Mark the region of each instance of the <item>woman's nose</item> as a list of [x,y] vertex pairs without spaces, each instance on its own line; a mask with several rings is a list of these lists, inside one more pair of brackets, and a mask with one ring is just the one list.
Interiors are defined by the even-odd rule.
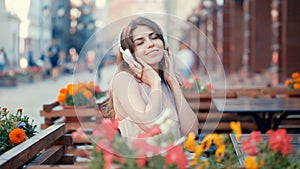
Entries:
[[154,45],[154,44],[150,38],[146,38],[147,45],[148,49],[149,47],[153,47]]

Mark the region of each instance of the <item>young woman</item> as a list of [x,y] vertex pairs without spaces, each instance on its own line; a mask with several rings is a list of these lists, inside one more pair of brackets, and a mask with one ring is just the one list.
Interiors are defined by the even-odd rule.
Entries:
[[153,126],[157,120],[161,118],[166,109],[171,112],[167,119],[172,121],[171,125],[167,132],[174,135],[172,136],[177,139],[191,132],[198,133],[198,121],[196,116],[190,107],[183,95],[179,81],[176,77],[173,60],[173,56],[170,54],[166,39],[161,29],[156,23],[149,19],[142,17],[138,17],[130,22],[128,26],[121,30],[119,40],[120,49],[117,60],[119,68],[112,80],[110,99],[112,113],[112,117],[120,119],[118,128],[119,128],[122,136],[132,138],[136,138],[138,134],[143,133]]

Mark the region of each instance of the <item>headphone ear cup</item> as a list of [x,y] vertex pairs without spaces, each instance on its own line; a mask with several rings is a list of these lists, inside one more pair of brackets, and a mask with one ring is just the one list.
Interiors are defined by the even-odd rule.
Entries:
[[168,41],[166,36],[164,35],[163,34],[164,46],[165,50],[169,49],[168,48]]

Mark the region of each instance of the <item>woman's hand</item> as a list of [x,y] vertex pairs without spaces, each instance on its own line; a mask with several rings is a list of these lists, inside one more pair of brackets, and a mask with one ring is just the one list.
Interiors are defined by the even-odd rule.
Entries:
[[156,85],[160,84],[161,80],[161,79],[158,74],[153,68],[141,59],[137,57],[136,56],[137,62],[132,56],[131,58],[127,58],[126,61],[129,65],[130,68],[133,72],[136,78],[143,82],[151,87],[155,85]]
[[153,87],[155,85],[160,85],[161,79],[158,73],[148,64],[141,59],[137,57],[137,60],[141,65],[143,67],[140,74],[139,75],[139,79],[144,83],[150,86],[151,87]]

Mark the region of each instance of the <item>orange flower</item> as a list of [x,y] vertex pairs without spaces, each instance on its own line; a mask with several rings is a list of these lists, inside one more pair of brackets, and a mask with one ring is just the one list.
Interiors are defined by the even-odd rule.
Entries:
[[19,144],[23,142],[25,140],[26,136],[24,130],[20,129],[21,128],[17,128],[13,130],[9,133],[9,138],[12,143],[15,144]]
[[300,74],[298,72],[294,72],[293,74],[292,72],[292,78],[295,79],[299,77],[300,77]]
[[93,93],[91,91],[87,90],[86,89],[83,93],[83,94],[86,98],[91,99],[93,97]]
[[67,90],[68,92],[67,93],[72,96],[73,94],[73,88],[74,88],[73,84],[68,84],[67,86]]
[[300,83],[295,83],[293,87],[295,89],[300,89]]
[[94,83],[95,82],[91,81],[87,83],[87,88],[91,90],[95,89],[94,88]]
[[65,88],[61,88],[59,91],[59,93],[62,93],[67,94],[68,90]]
[[293,80],[289,79],[285,81],[285,86],[289,87],[292,82],[292,81]]
[[57,101],[60,103],[64,102],[66,99],[66,94],[64,93],[60,93],[57,98]]

